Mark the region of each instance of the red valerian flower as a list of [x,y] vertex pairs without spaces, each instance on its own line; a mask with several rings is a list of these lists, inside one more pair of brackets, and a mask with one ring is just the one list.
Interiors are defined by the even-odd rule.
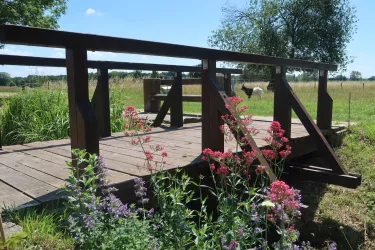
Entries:
[[271,161],[276,159],[277,157],[277,152],[276,154],[274,150],[264,149],[265,150],[261,150],[261,151],[265,158]]
[[258,166],[257,167],[255,171],[257,172],[255,173],[262,174],[265,172],[265,167],[260,165]]
[[230,172],[229,171],[228,167],[224,165],[221,165],[220,168],[218,168],[216,172],[217,172],[217,174],[225,176],[229,175]]
[[147,160],[153,160],[154,156],[150,151],[146,151],[145,154]]
[[168,156],[167,152],[163,152],[160,154],[164,157],[167,157]]
[[210,164],[210,170],[213,171],[215,170],[215,165],[214,164]]

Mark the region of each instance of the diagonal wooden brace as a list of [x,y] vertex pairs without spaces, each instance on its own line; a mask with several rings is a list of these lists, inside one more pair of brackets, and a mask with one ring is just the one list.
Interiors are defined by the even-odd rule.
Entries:
[[[253,150],[257,153],[257,157],[262,166],[266,167],[266,172],[271,182],[278,180],[269,165],[267,161],[264,157],[261,151],[257,145],[253,137],[245,132],[246,128],[240,124],[240,130],[239,138],[245,136],[248,142],[249,147],[243,146],[240,148],[248,150],[249,148]],[[224,90],[221,89],[219,83],[215,79],[211,79],[211,86],[212,92],[217,94],[214,96],[218,111],[223,115],[232,115],[234,120],[238,121],[241,119],[238,115],[234,114],[228,109],[226,108],[226,104],[228,104],[227,95]],[[236,130],[231,132],[236,133]],[[235,139],[237,137],[235,133]]]

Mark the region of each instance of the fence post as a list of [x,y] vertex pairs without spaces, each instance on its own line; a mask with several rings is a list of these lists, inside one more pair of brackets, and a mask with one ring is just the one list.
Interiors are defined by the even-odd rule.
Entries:
[[171,126],[178,127],[182,127],[183,125],[183,110],[182,89],[182,72],[176,72],[175,74],[174,81],[173,85],[174,85],[173,91],[175,91],[171,94],[173,94],[170,108],[171,118]]
[[233,93],[231,81],[231,73],[228,73],[224,74],[224,89],[228,97],[229,95],[229,97],[233,96]]
[[217,150],[224,151],[224,137],[219,128],[219,126],[223,124],[222,120],[216,105],[214,95],[217,90],[213,88],[211,80],[216,78],[216,61],[212,60],[202,60],[202,65],[203,69],[202,74],[202,150],[206,148],[210,148],[213,150]]
[[291,135],[291,118],[292,110],[291,105],[289,99],[289,95],[285,86],[284,81],[286,81],[286,66],[275,66],[275,73],[274,96],[274,116],[273,114],[274,121],[278,121],[285,132],[284,136],[290,139]]
[[157,113],[160,109],[160,104],[161,102],[157,100],[152,100],[152,96],[156,94],[160,94],[160,79],[145,79],[143,80],[144,100],[144,111],[146,112],[150,112]]
[[91,101],[93,107],[96,115],[98,124],[99,136],[103,137],[107,137],[111,136],[111,129],[110,112],[109,89],[109,85],[108,68],[97,68],[98,78],[97,85]]
[[328,93],[327,90],[327,83],[328,71],[326,70],[320,70],[319,73],[318,97],[317,110],[317,126],[322,130],[327,130],[331,129],[332,125],[332,113],[333,103],[332,99]]
[[66,58],[67,76],[68,90],[69,110],[71,149],[86,149],[88,153],[94,154],[99,154],[99,140],[97,132],[97,123],[95,113],[89,100],[88,72],[87,67],[87,50],[83,48],[66,48]]

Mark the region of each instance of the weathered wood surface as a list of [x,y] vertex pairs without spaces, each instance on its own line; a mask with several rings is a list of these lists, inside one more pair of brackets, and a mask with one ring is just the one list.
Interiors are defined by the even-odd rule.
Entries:
[[[65,163],[70,160],[71,155],[70,151],[71,147],[69,139],[41,142],[36,142],[23,145],[4,146],[4,150],[0,152],[0,204],[8,206],[26,206],[39,204],[56,199],[65,194],[59,192],[64,184],[69,172]],[[161,144],[169,154],[167,159],[166,170],[178,167],[185,167],[201,161],[200,156],[201,151],[202,131],[201,123],[185,124],[183,128],[172,128],[166,127],[154,128],[150,135],[153,144]],[[143,153],[139,147],[130,145],[131,138],[123,136],[123,133],[115,133],[110,137],[102,138],[100,142],[100,152],[106,160],[110,171],[109,180],[111,184],[126,182],[137,176],[148,176],[148,171],[142,167],[144,163]],[[254,138],[259,147],[266,144],[260,139],[267,135],[266,131],[272,118],[264,118],[263,121],[254,121],[253,125],[261,131]],[[303,138],[308,134],[301,124],[292,123],[292,138]],[[234,148],[234,143],[225,143],[225,149]]]

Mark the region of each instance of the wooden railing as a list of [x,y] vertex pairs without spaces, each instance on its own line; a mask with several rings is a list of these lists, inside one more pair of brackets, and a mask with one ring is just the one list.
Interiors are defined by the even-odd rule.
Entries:
[[[97,132],[97,127],[108,128],[108,124],[99,125],[108,118],[108,87],[108,82],[103,79],[109,67],[98,67],[101,74],[99,88],[95,96],[101,96],[90,103],[88,92],[88,77],[87,68],[91,66],[87,58],[87,51],[101,51],[185,58],[202,60],[202,149],[207,148],[218,150],[224,150],[224,138],[218,127],[223,123],[219,116],[227,111],[222,108],[225,103],[225,93],[214,84],[217,72],[216,65],[218,61],[247,63],[271,66],[276,72],[274,111],[274,119],[279,121],[286,132],[288,138],[291,134],[291,108],[295,111],[311,136],[318,149],[324,155],[327,165],[327,169],[343,178],[347,174],[330,146],[325,139],[321,130],[331,129],[332,119],[332,100],[327,92],[327,72],[337,70],[337,65],[293,59],[289,59],[245,53],[155,42],[113,37],[59,31],[9,25],[0,25],[0,41],[5,44],[13,44],[61,48],[66,49],[66,60],[69,101],[71,148],[86,149],[90,153],[99,153],[99,138]],[[287,67],[320,70],[317,123],[316,125],[287,82],[285,74]],[[175,68],[176,76],[165,102],[174,103],[170,105],[172,113],[182,114],[182,70]],[[98,115],[93,107],[104,105]],[[181,123],[180,115],[176,115],[175,125]],[[162,106],[159,112],[167,112],[167,108]],[[259,162],[264,163],[261,154],[259,154]],[[257,149],[256,144],[248,146]],[[358,178],[354,181],[358,183]]]

